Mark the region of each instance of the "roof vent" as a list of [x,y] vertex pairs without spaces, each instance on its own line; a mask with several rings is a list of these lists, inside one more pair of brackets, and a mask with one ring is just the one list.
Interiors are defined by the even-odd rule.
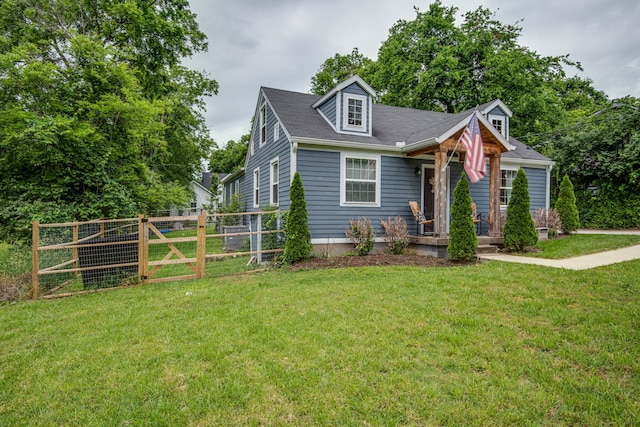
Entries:
[[396,147],[400,148],[405,147],[406,143],[403,141],[399,142],[396,142]]

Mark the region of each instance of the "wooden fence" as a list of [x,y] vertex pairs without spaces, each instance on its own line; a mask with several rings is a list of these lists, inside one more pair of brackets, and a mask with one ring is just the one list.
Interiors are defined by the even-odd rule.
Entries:
[[281,211],[211,214],[204,212],[197,216],[145,217],[52,224],[33,223],[32,276],[32,298],[57,296],[138,283],[149,283],[202,278],[207,274],[207,262],[223,260],[228,257],[245,259],[249,262],[270,260],[283,251],[285,239],[284,224],[287,212]]

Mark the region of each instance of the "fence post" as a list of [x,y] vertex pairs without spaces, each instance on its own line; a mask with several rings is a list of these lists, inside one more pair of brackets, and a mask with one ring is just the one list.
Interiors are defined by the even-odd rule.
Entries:
[[148,274],[148,261],[147,226],[147,221],[144,217],[144,215],[139,215],[138,218],[138,283],[144,282],[147,278]]
[[198,218],[197,229],[197,233],[196,276],[198,278],[202,278],[205,276],[206,248],[206,222],[207,212],[203,209]]
[[38,275],[39,271],[39,221],[33,221],[32,228],[32,298],[36,300],[39,296],[39,279]]
[[[79,254],[77,246],[77,244],[79,237],[79,227],[77,223],[76,222],[73,226],[73,238],[72,236],[73,241],[72,256],[74,260],[74,261],[73,265],[76,270],[79,266]],[[74,277],[78,277],[78,271],[74,271],[73,274]]]

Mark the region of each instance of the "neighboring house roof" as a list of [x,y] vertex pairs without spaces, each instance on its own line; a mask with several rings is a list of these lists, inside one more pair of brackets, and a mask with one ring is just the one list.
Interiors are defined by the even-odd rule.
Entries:
[[212,173],[210,172],[205,171],[204,173],[203,171],[201,182],[200,182],[203,187],[209,190],[211,189],[211,179]]

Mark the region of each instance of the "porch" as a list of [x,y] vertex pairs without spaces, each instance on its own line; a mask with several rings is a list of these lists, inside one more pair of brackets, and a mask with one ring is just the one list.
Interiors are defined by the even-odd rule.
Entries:
[[[444,236],[440,237],[431,235],[409,235],[409,250],[414,250],[418,255],[431,256],[442,258],[448,257],[447,249],[449,242],[449,236]],[[482,235],[478,237],[478,253],[495,253],[503,245],[504,241],[502,236],[495,237],[491,236]]]

